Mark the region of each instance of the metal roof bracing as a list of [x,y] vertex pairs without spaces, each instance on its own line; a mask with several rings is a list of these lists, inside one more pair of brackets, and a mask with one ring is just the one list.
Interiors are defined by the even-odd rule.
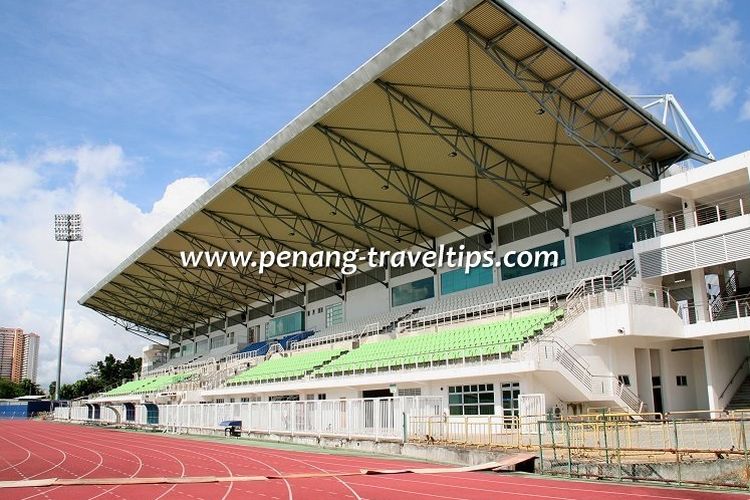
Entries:
[[300,250],[365,248],[394,249],[434,247],[435,238],[446,234],[493,230],[493,217],[545,199],[551,206],[566,207],[565,192],[633,168],[656,180],[673,162],[696,156],[691,148],[646,112],[511,8],[499,1],[451,0],[444,2],[307,109],[234,168],[78,301],[137,333],[165,337],[225,315],[229,310],[246,311],[250,304],[269,304],[282,292],[303,292],[308,282],[342,278],[334,269],[274,269],[262,275],[229,269],[183,268],[178,257],[181,250]]

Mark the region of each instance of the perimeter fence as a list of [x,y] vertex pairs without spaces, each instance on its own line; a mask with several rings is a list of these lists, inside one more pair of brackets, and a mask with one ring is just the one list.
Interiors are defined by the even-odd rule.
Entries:
[[748,444],[750,429],[750,413],[694,412],[626,414],[606,413],[554,418],[545,417],[451,416],[429,417],[413,417],[409,419],[409,441],[508,450],[526,450],[538,453],[537,470],[544,474],[625,481],[652,481],[672,484],[750,488],[750,458]]

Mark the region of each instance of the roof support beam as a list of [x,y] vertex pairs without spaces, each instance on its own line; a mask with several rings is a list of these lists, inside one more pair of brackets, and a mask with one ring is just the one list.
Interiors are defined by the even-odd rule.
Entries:
[[152,337],[157,337],[169,340],[169,334],[156,330],[149,327],[132,322],[113,315],[93,305],[86,304],[88,307],[100,314],[113,323],[122,327],[128,332],[151,342],[165,347],[169,346],[151,338]]
[[[170,254],[170,260],[189,272],[193,270],[198,270],[211,276],[216,279],[213,285],[214,294],[219,289],[229,292],[233,296],[237,297],[236,301],[238,305],[244,306],[244,302],[240,302],[239,297],[247,299],[260,300],[267,303],[271,303],[274,295],[273,289],[280,288],[298,293],[302,290],[289,286],[290,280],[286,279],[282,280],[268,281],[259,274],[253,278],[253,283],[246,281],[247,274],[237,270],[235,274],[239,275],[239,279],[230,272],[225,272],[206,266],[201,258],[201,263],[195,267],[184,267],[181,260],[177,256],[178,252],[162,249],[162,255]],[[223,252],[228,250],[189,232],[177,229],[175,233],[193,246],[204,252],[210,252],[216,250]],[[264,285],[270,288],[265,288],[259,285]],[[226,310],[220,312],[224,314]]]
[[348,194],[342,192],[294,168],[288,164],[275,158],[267,160],[284,174],[288,181],[302,186],[307,192],[321,200],[330,207],[332,215],[340,215],[348,220],[355,228],[366,231],[369,239],[369,246],[376,247],[373,237],[386,247],[393,248],[394,241],[400,240],[425,250],[434,250],[434,238],[425,234],[419,229],[413,227],[375,208]]
[[301,235],[313,248],[327,248],[331,250],[342,251],[368,248],[366,243],[342,234],[325,226],[308,216],[293,211],[246,187],[236,185],[232,187],[242,195],[249,204],[259,209],[267,215],[276,219],[288,228],[290,236]]
[[[233,271],[222,271],[202,264],[197,267],[199,267],[234,284],[237,287],[245,287],[260,294],[265,294],[270,297],[278,292],[272,291],[278,288],[296,293],[304,292],[304,286],[295,280],[287,276],[282,276],[274,273],[274,276],[266,276],[266,273],[254,273],[250,279],[250,270],[237,268]],[[175,233],[203,252],[229,252],[230,250],[188,231],[176,230]],[[247,289],[242,293],[247,294]],[[235,274],[240,277],[235,278]]]
[[[473,165],[478,176],[488,180],[537,214],[544,214],[532,206],[525,198],[532,195],[555,206],[566,209],[565,191],[558,188],[549,180],[545,180],[526,167],[502,153],[498,150],[472,133],[464,129],[417,100],[399,90],[391,84],[377,79],[376,84],[383,90],[390,100],[396,102],[425,126]],[[567,229],[555,223],[553,224],[567,235]]]
[[[245,187],[234,185],[233,188],[240,193],[251,206],[256,210],[255,215],[263,216],[257,212],[258,208],[268,216],[272,217],[286,226],[289,230],[291,236],[301,235],[312,248],[343,252],[349,250],[360,250],[368,248],[366,244],[329,228],[305,215],[299,214]],[[360,271],[369,275],[385,286],[387,286],[386,282],[376,278],[368,269]]]
[[164,333],[167,339],[169,333],[178,329],[177,325],[173,325],[168,322],[163,321],[159,319],[148,317],[148,322],[138,319],[139,313],[122,305],[120,301],[113,302],[99,295],[92,297],[93,305],[101,304],[100,309],[105,310],[133,323],[153,329]]
[[[332,145],[336,145],[361,164],[372,172],[383,182],[384,188],[394,187],[417,209],[451,230],[467,237],[458,226],[472,226],[484,231],[493,232],[493,218],[418,176],[403,166],[394,163],[380,156],[376,153],[345,137],[328,127],[321,124],[315,124],[316,129],[326,136]],[[447,218],[451,223],[446,222]]]
[[[153,277],[159,283],[154,283],[145,278],[129,274],[123,273],[128,279],[148,290],[153,294],[157,290],[166,295],[184,298],[189,303],[198,305],[204,309],[196,314],[207,321],[206,316],[219,315],[233,306],[244,305],[237,302],[237,298],[231,295],[227,295],[202,285],[202,281],[195,283],[169,273],[154,265],[137,262],[135,264]],[[162,256],[171,260],[171,253]],[[217,297],[225,300],[216,300]],[[184,309],[179,305],[179,309]],[[170,264],[169,268],[174,267]]]
[[[238,242],[242,241],[249,245],[255,252],[262,252],[268,250],[278,254],[281,251],[295,251],[294,248],[283,243],[268,236],[264,235],[213,210],[203,209],[202,213],[209,218],[221,228],[227,230],[237,238]],[[311,276],[321,278],[327,278],[336,280],[341,279],[341,275],[338,269],[326,268],[320,269],[308,267],[303,269],[309,276],[291,267],[283,270],[289,274],[288,279],[293,280],[302,285],[311,279]],[[283,272],[272,269],[264,272],[284,274]]]
[[[205,312],[195,313],[200,319],[195,323],[203,323],[210,327],[211,316],[220,316],[225,314],[228,309],[240,309],[244,311],[248,309],[257,310],[267,314],[263,310],[243,302],[238,302],[236,297],[203,285],[204,281],[200,280],[196,283],[187,281],[153,265],[137,262],[135,264],[158,280],[159,284],[153,283],[146,279],[125,273],[123,275],[133,282],[142,286],[153,294],[153,288],[172,295],[187,297],[188,301],[199,305],[204,308]],[[204,292],[200,295],[194,293],[190,294],[178,285],[188,286],[196,291],[200,290]],[[207,302],[207,300],[215,300],[217,296],[223,298],[225,302]],[[164,257],[172,261],[173,256],[167,253]],[[193,329],[192,323],[188,328]]]
[[[179,258],[172,252],[155,246],[154,251],[169,261],[171,267],[180,268],[197,280],[188,282],[193,286],[203,291],[202,299],[213,299],[218,296],[225,300],[225,302],[214,303],[211,307],[216,316],[222,316],[227,310],[248,307],[248,303],[254,301],[260,301],[268,304],[272,304],[272,297],[264,291],[258,292],[255,288],[250,291],[242,288],[224,276],[206,268],[201,267],[195,268],[183,267]],[[210,286],[199,285],[208,282]]]
[[496,37],[491,40],[486,39],[467,24],[459,20],[455,24],[466,33],[468,37],[488,55],[492,61],[523,89],[530,97],[534,99],[543,111],[555,119],[563,128],[566,134],[613,173],[624,180],[627,184],[632,185],[611,163],[620,163],[643,173],[656,180],[658,175],[649,156],[633,144],[633,138],[629,139],[614,131],[612,127],[591,114],[589,109],[565,95],[560,89],[576,71],[569,71],[562,80],[545,80],[534,71],[529,64],[515,58],[501,48],[499,44],[510,31],[506,30],[503,37]]
[[[113,280],[110,285],[116,288],[124,294],[119,294],[102,288],[102,292],[116,300],[121,300],[125,302],[132,301],[154,311],[159,315],[163,315],[172,318],[178,324],[189,323],[186,325],[192,327],[190,320],[194,322],[201,321],[202,317],[194,311],[187,310],[173,301],[165,300],[164,293],[160,298],[151,291],[126,285]],[[173,314],[174,310],[179,311],[180,316]]]

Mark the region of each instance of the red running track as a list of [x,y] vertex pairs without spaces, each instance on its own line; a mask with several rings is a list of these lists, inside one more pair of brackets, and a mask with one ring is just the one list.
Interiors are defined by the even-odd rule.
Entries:
[[[198,440],[39,421],[0,421],[0,480],[56,478],[86,478],[190,476],[226,476],[334,472],[353,472],[365,468],[435,467],[430,464],[319,452],[302,452]],[[4,489],[0,495],[4,499],[148,499],[189,498],[198,500],[255,498],[272,500],[333,498],[338,499],[472,499],[595,500],[604,499],[635,500],[658,499],[662,500],[745,499],[746,495],[691,490],[550,479],[500,473],[466,472],[434,475],[410,474],[287,479],[250,482],[162,485],[74,486]]]

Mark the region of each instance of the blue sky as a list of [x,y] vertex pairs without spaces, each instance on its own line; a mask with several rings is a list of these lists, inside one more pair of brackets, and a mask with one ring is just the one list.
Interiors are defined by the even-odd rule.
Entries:
[[[0,23],[0,64],[9,69],[0,81],[0,145],[21,154],[47,147],[80,143],[116,143],[138,162],[122,184],[122,193],[142,207],[149,207],[161,194],[166,183],[191,174],[215,179],[356,67],[436,5],[436,0],[378,1],[138,2],[5,2]],[[738,108],[750,97],[747,58],[750,5],[746,2],[719,2],[714,0],[630,2],[638,12],[620,13],[627,26],[615,25],[629,54],[619,69],[604,71],[628,91],[675,93],[719,157],[747,148],[742,139],[750,135],[750,120],[740,121]],[[553,11],[559,1],[516,1],[518,8],[546,26],[536,11]],[[723,84],[733,103],[717,108],[710,106],[711,92]],[[707,48],[708,61],[684,59],[685,54]],[[719,36],[716,48],[733,50],[711,52],[711,42]],[[596,13],[580,22],[596,21]],[[66,182],[64,175],[51,181]],[[735,31],[726,34],[728,22]]]
[[[436,0],[218,1],[87,1],[69,2],[0,0],[0,66],[6,68],[0,81],[0,263],[0,324],[35,330],[42,336],[40,380],[49,381],[55,355],[62,247],[51,243],[50,225],[53,212],[75,210],[83,212],[87,239],[74,248],[70,297],[77,299],[149,236],[214,181],[340,80],[438,4]],[[750,149],[750,75],[747,52],[750,47],[750,2],[719,0],[513,0],[514,6],[628,93],[675,93],[718,158]],[[72,348],[66,355],[64,377],[72,381],[105,352],[137,353],[143,343],[71,301],[67,307]]]

